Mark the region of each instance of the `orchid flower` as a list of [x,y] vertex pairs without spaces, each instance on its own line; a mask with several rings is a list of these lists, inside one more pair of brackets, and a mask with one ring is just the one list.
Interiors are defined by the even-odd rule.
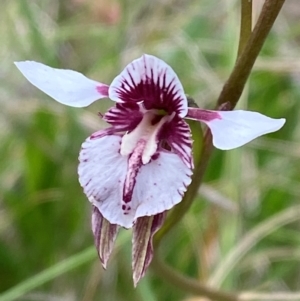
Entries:
[[127,65],[123,71],[108,85],[89,79],[76,71],[55,69],[34,61],[27,61],[15,63],[24,76],[35,86],[62,104],[75,107],[85,107],[97,100],[108,97],[116,103],[102,117],[110,126],[93,134],[83,143],[79,158],[79,181],[88,199],[93,205],[92,228],[98,253],[103,266],[106,267],[119,227],[133,228],[133,276],[135,285],[144,274],[151,261],[153,255],[152,238],[156,231],[162,226],[166,212],[181,201],[186,190],[191,181],[193,166],[191,131],[184,118],[196,120],[205,123],[211,130],[214,147],[224,150],[233,149],[243,145],[259,136],[279,130],[285,124],[285,119],[273,119],[256,112],[239,110],[233,111],[215,111],[189,107],[183,87],[173,69],[163,61],[151,55],[144,55]]

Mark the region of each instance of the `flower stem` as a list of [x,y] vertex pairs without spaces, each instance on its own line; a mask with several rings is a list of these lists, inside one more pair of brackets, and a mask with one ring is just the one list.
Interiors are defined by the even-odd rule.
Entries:
[[240,33],[238,51],[238,57],[240,56],[245,46],[248,41],[251,34],[252,28],[252,0],[241,0],[241,16]]
[[225,84],[218,99],[218,106],[229,101],[232,109],[235,107],[243,91],[246,82],[249,76],[256,59],[280,11],[285,1],[286,0],[266,0],[263,6],[261,13],[255,26],[251,34],[244,47],[241,46],[242,51],[238,58],[235,66],[229,78]]
[[167,279],[175,286],[184,290],[184,291],[192,293],[196,295],[200,295],[208,297],[212,300],[221,301],[238,301],[239,299],[237,294],[229,293],[213,289],[206,286],[202,284],[198,281],[183,275],[161,261],[155,256],[152,262],[152,266],[155,270],[163,279]]
[[202,284],[198,281],[191,278],[185,276],[178,272],[174,269],[158,259],[156,255],[152,262],[152,266],[158,274],[165,279],[168,279],[172,284],[178,288],[190,293],[197,295],[204,296],[212,300],[219,301],[264,301],[284,300],[299,301],[300,299],[300,292],[274,292],[270,293],[258,292],[243,292],[237,293],[227,292],[219,290],[214,289]]

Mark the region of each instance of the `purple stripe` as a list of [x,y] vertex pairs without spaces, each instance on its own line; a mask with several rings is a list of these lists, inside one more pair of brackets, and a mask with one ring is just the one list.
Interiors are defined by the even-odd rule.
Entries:
[[104,84],[100,85],[99,84],[96,88],[96,89],[100,95],[105,96],[107,96],[108,98],[109,93],[108,95],[109,86]]
[[141,139],[137,144],[135,148],[128,161],[128,169],[123,189],[123,200],[124,204],[122,205],[122,209],[124,212],[124,214],[129,214],[125,212],[131,211],[131,207],[127,204],[131,202],[133,191],[134,188],[136,183],[136,178],[140,168],[142,165],[142,154],[145,147],[146,141]]
[[221,114],[218,114],[220,113],[216,111],[206,110],[195,108],[190,108],[189,106],[188,111],[188,113],[185,118],[192,119],[204,122],[209,122],[217,119],[221,120],[222,118]]

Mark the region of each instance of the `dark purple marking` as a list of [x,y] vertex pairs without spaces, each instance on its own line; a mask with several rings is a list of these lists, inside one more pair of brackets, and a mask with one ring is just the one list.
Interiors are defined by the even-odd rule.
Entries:
[[97,85],[96,89],[101,96],[105,96],[108,97],[108,93],[109,87],[108,85],[103,84],[98,86]]
[[114,134],[115,130],[113,127],[112,127],[102,130],[96,132],[91,135],[90,138],[91,140],[98,139],[104,137],[108,135],[110,135]]
[[[178,87],[179,81],[175,76],[167,83],[167,77],[168,69],[165,68],[157,70],[158,74],[158,78],[154,78],[154,72],[150,62],[144,59],[144,65],[145,75],[136,73],[139,71],[127,70],[127,78],[122,77],[120,85],[114,88],[120,99],[126,103],[136,103],[143,100],[145,108],[148,110],[153,109],[164,109],[169,115],[174,112],[181,114],[183,108],[186,104],[186,98],[184,92]],[[138,82],[133,82],[133,75],[129,73],[135,72],[135,78],[140,77]]]
[[123,204],[122,206],[122,210],[126,210],[127,211],[131,210],[131,207],[126,204]]
[[160,155],[159,152],[156,152],[151,158],[151,160],[157,160],[158,159]]
[[89,179],[85,185],[83,186],[87,187],[91,181],[93,179]]
[[155,125],[155,124],[159,123],[159,122],[163,117],[163,115],[155,115],[151,121],[151,125]]
[[198,121],[209,122],[217,119],[221,120],[222,118],[220,114],[216,111],[205,110],[197,108],[188,108],[188,112],[186,116],[186,118],[198,120]]
[[142,155],[146,142],[145,140],[141,139],[140,139],[137,144],[133,152],[129,158],[128,163],[128,168],[126,178],[124,183],[123,192],[123,202],[127,203],[131,202],[132,197],[134,188],[136,183],[136,178],[138,174],[139,170],[142,165]]
[[159,134],[159,140],[165,142],[161,144],[161,147],[165,149],[173,152],[180,156],[183,161],[189,168],[193,168],[192,150],[192,146],[191,133],[190,129],[186,122],[182,119],[176,117],[171,121],[164,124]]
[[136,103],[117,103],[114,107],[110,108],[108,112],[104,114],[103,119],[105,121],[110,124],[111,124],[114,129],[115,132],[126,131],[132,131],[141,121],[143,117],[143,113],[141,112],[140,111],[139,105]]
[[[126,204],[127,203],[131,202],[133,191],[133,189],[129,191],[128,192],[123,194],[123,200]],[[132,184],[135,185],[135,184],[136,183]]]

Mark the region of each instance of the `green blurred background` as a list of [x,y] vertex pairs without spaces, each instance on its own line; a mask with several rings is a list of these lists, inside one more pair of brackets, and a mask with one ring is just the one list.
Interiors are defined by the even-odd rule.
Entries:
[[[85,137],[106,126],[97,116],[97,112],[104,112],[112,103],[108,100],[100,101],[85,109],[69,108],[57,103],[30,85],[14,66],[12,61],[35,60],[54,67],[74,69],[94,79],[108,84],[128,62],[144,53],[156,55],[172,66],[181,80],[186,92],[193,97],[201,107],[213,108],[224,83],[231,71],[236,57],[239,29],[239,0],[166,0],[162,1],[104,0],[1,0],[0,21],[0,125],[0,293],[10,289],[11,295],[0,300],[10,301],[21,295],[17,300],[38,301],[71,301],[75,300],[134,301],[203,300],[173,287],[150,270],[137,288],[133,290],[131,266],[131,231],[122,230],[117,241],[117,246],[106,271],[102,269],[93,246],[93,239],[90,229],[90,206],[78,183],[77,172],[78,152]],[[287,0],[281,13],[258,59],[238,107],[257,111],[272,117],[285,117],[287,122],[283,129],[276,133],[262,137],[239,149],[225,152],[216,150],[209,165],[203,186],[196,201],[183,219],[163,241],[160,254],[168,263],[184,273],[219,288],[238,291],[300,291],[300,204],[300,165],[299,120],[300,94],[300,0]],[[262,1],[254,0],[254,19],[258,15]],[[45,270],[46,274],[31,277]],[[25,287],[16,285],[25,281]]]

